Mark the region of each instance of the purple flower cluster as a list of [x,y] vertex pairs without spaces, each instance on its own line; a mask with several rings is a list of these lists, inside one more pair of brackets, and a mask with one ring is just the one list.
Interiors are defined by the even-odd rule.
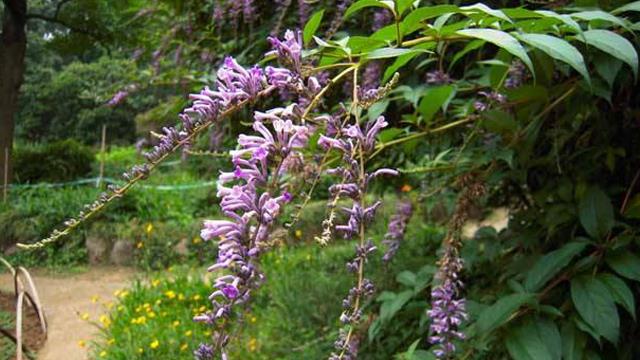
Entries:
[[192,106],[186,109],[179,116],[182,123],[182,129],[170,128],[164,128],[160,141],[151,151],[145,154],[146,159],[153,164],[183,142],[200,126],[216,121],[222,113],[243,102],[255,99],[261,91],[268,91],[269,83],[262,69],[255,67],[248,69],[242,68],[232,57],[227,57],[223,65],[217,72],[217,85],[215,89],[205,88],[198,94],[189,95],[193,102]]
[[[230,152],[234,167],[233,171],[219,173],[217,196],[221,198],[220,205],[226,220],[206,220],[200,235],[205,240],[219,239],[217,262],[207,270],[223,272],[214,282],[215,291],[209,296],[214,309],[204,314],[197,315],[194,319],[218,327],[213,336],[215,349],[226,357],[224,348],[228,339],[221,324],[233,315],[233,307],[247,302],[251,294],[264,280],[264,276],[259,270],[256,263],[258,256],[267,249],[270,232],[284,205],[292,200],[292,195],[280,188],[278,179],[287,169],[287,164],[302,156],[298,150],[306,145],[311,131],[308,127],[294,124],[301,123],[302,109],[295,103],[285,108],[275,108],[265,112],[255,111],[253,127],[255,134],[247,135],[241,134],[238,139],[238,148]],[[269,85],[281,89],[304,84],[302,77],[297,71],[301,66],[301,48],[300,37],[288,31],[284,40],[270,38],[275,53],[280,62],[288,65],[291,69],[270,67],[263,71],[259,68],[244,69],[230,59],[225,62],[225,71],[218,73],[218,86],[215,91],[207,89],[194,97],[193,112],[207,116],[221,107],[228,106],[250,99]],[[313,79],[307,79],[309,83],[314,83]]]
[[356,248],[356,257],[347,263],[348,272],[355,273],[358,278],[357,284],[350,290],[348,295],[343,301],[344,310],[340,317],[341,322],[346,326],[339,333],[339,339],[334,343],[337,353],[332,353],[330,359],[355,359],[357,355],[358,342],[354,335],[354,329],[362,318],[361,309],[362,298],[373,294],[375,288],[371,281],[363,277],[363,268],[368,256],[377,249],[371,241],[364,241],[366,224],[373,219],[376,211],[381,203],[377,201],[370,205],[366,205],[364,198],[370,181],[378,176],[385,175],[398,175],[397,171],[390,169],[380,169],[367,173],[364,168],[365,159],[375,149],[376,137],[380,130],[387,126],[387,122],[381,116],[375,120],[367,122],[363,130],[358,122],[344,127],[337,121],[330,121],[327,126],[327,135],[321,135],[317,144],[326,150],[335,149],[342,152],[343,166],[327,170],[329,174],[336,175],[342,179],[341,183],[332,185],[329,189],[330,193],[336,198],[341,196],[351,198],[353,202],[352,206],[343,208],[348,216],[347,224],[336,225],[335,229],[343,233],[347,239],[359,235],[361,240]]
[[426,77],[426,83],[430,85],[443,85],[450,84],[452,81],[451,77],[445,72],[440,70],[435,70],[433,71],[427,72]]
[[483,91],[477,93],[485,98],[486,98],[488,102],[478,100],[474,102],[474,109],[479,112],[487,111],[493,104],[503,105],[502,104],[506,103],[506,96],[496,91],[487,92]]
[[335,11],[334,16],[327,31],[325,35],[326,38],[331,38],[335,34],[342,24],[344,19],[344,14],[346,10],[353,1],[354,0],[337,0],[337,4],[335,6]]
[[397,203],[396,213],[391,218],[388,226],[388,230],[384,237],[383,244],[387,245],[387,250],[382,258],[384,262],[389,262],[395,255],[399,247],[402,240],[403,240],[407,225],[412,215],[413,211],[412,205],[410,201],[401,201]]
[[509,89],[516,88],[520,86],[524,83],[526,74],[526,68],[523,62],[519,60],[515,60],[509,68],[508,73],[507,79],[505,81],[505,87]]
[[308,1],[310,0],[298,0],[298,19],[299,23],[298,24],[300,29],[304,28],[304,26],[308,20],[310,12],[311,12],[311,5]]
[[462,268],[462,261],[452,248],[447,248],[446,252],[442,259],[440,270],[436,275],[436,279],[440,281],[440,284],[434,287],[431,292],[432,302],[432,308],[426,312],[431,320],[429,342],[437,346],[433,353],[439,358],[447,358],[456,351],[454,340],[464,340],[464,334],[457,330],[459,325],[468,318],[465,307],[465,299],[458,298],[458,293],[464,284],[459,280],[458,275]]

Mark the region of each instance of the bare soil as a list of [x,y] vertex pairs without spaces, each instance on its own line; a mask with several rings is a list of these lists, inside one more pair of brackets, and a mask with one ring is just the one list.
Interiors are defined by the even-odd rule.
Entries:
[[[99,317],[107,312],[106,304],[115,300],[114,292],[127,286],[134,277],[135,271],[130,268],[99,267],[89,269],[84,273],[63,275],[49,274],[43,271],[31,271],[36,286],[47,317],[49,328],[47,339],[43,346],[38,352],[38,360],[83,360],[88,359],[88,346],[91,340],[95,338],[98,330],[91,322],[98,322]],[[0,278],[0,291],[10,292],[13,287],[12,277],[7,273],[1,273]],[[24,341],[37,341],[36,337]],[[84,321],[83,316],[88,318]]]

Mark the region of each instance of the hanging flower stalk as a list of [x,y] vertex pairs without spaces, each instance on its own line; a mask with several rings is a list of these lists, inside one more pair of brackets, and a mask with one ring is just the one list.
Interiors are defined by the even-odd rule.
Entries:
[[[229,341],[228,325],[232,318],[240,313],[236,308],[248,302],[252,293],[265,279],[259,268],[259,256],[269,248],[269,236],[281,213],[281,208],[292,200],[292,196],[281,182],[282,175],[289,171],[292,163],[303,156],[299,150],[305,146],[314,128],[302,120],[318,102],[313,100],[323,92],[318,80],[311,76],[305,78],[302,74],[302,45],[300,33],[287,31],[283,40],[268,38],[274,50],[266,55],[275,55],[284,68],[267,67],[264,72],[254,72],[263,78],[255,83],[265,83],[281,90],[298,95],[298,102],[283,108],[275,108],[265,112],[255,112],[253,128],[257,134],[239,136],[237,149],[230,152],[235,169],[230,172],[221,172],[218,181],[218,195],[221,199],[220,206],[227,220],[205,220],[201,235],[204,240],[218,239],[218,254],[216,263],[209,267],[208,271],[219,271],[220,275],[214,282],[215,291],[209,296],[213,309],[203,314],[197,315],[194,320],[206,323],[214,328],[211,344],[203,344],[193,353],[200,359],[209,359],[217,355],[226,358],[226,346]],[[300,103],[310,104],[305,110],[301,109]]]
[[411,202],[408,200],[398,202],[396,209],[396,213],[391,217],[388,227],[388,230],[384,237],[382,243],[386,245],[387,249],[382,258],[384,262],[390,262],[397,252],[404,237],[405,231],[413,212],[413,208]]
[[450,359],[456,351],[455,341],[464,340],[464,334],[458,330],[463,321],[468,319],[465,300],[460,294],[464,285],[460,279],[460,273],[463,267],[463,262],[459,255],[459,251],[461,246],[460,237],[462,226],[468,217],[471,206],[485,191],[484,187],[471,175],[467,174],[460,178],[459,185],[464,189],[457,202],[455,211],[449,225],[449,231],[444,241],[443,248],[443,253],[438,263],[439,269],[435,276],[437,283],[432,289],[431,296],[431,309],[426,312],[431,320],[429,342],[435,346],[433,352],[436,357],[442,359]]
[[[328,189],[334,198],[343,197],[352,199],[353,203],[350,208],[342,208],[348,215],[347,223],[335,226],[336,230],[344,234],[345,238],[357,237],[356,255],[347,265],[347,270],[356,275],[356,283],[342,303],[344,308],[339,320],[345,325],[339,330],[339,336],[334,344],[336,351],[330,355],[330,359],[353,359],[357,358],[358,340],[355,331],[362,318],[362,305],[366,296],[371,296],[375,289],[373,283],[364,276],[364,266],[369,255],[377,249],[371,240],[367,240],[365,234],[367,224],[374,218],[377,209],[381,204],[380,200],[369,204],[365,198],[370,181],[381,175],[398,175],[397,171],[390,169],[379,169],[369,172],[365,168],[366,160],[375,148],[377,134],[388,124],[382,116],[364,123],[364,130],[359,122],[358,96],[359,90],[356,85],[353,91],[353,100],[351,109],[356,115],[352,124],[334,124],[325,135],[321,135],[318,144],[327,150],[334,149],[342,153],[342,165],[326,171],[330,174],[335,175],[343,179],[341,183],[333,185]],[[354,85],[357,84],[357,69],[354,73]]]

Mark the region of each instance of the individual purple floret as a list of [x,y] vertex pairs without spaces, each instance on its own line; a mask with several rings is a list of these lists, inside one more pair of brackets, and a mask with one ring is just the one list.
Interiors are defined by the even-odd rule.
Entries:
[[500,93],[496,91],[487,92],[483,91],[480,91],[477,93],[487,99],[487,102],[478,100],[475,101],[473,105],[476,111],[481,112],[488,110],[494,103],[500,105],[505,104],[507,99],[505,95]]
[[402,240],[403,240],[407,225],[412,215],[413,211],[412,205],[410,201],[402,201],[397,204],[396,213],[391,218],[388,226],[388,230],[384,237],[383,244],[387,245],[387,250],[382,258],[384,262],[389,262],[395,255],[399,247]]
[[193,353],[196,360],[214,360],[215,356],[214,350],[213,346],[206,344],[201,343],[198,347]]
[[108,106],[115,106],[119,104],[125,100],[128,97],[129,93],[128,91],[119,90],[107,103]]
[[448,74],[446,72],[438,70],[434,70],[434,71],[427,72],[426,76],[426,80],[427,84],[432,85],[442,85],[449,84],[453,81],[452,80]]

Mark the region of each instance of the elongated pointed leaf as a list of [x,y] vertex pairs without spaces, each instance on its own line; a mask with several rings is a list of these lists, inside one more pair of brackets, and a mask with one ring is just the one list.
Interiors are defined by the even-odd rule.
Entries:
[[419,110],[423,117],[423,121],[427,123],[431,121],[436,113],[447,103],[454,94],[455,90],[453,86],[448,85],[428,89],[425,95],[420,102]]
[[486,14],[500,19],[509,22],[513,22],[509,17],[505,15],[505,13],[500,10],[493,9],[482,3],[477,3],[469,6],[460,7],[461,10],[466,12],[470,11],[475,12],[482,12]]
[[531,60],[522,46],[514,37],[507,33],[499,30],[491,29],[464,29],[457,32],[460,35],[481,39],[491,43],[504,49],[513,55],[521,59],[534,75],[534,69]]
[[562,22],[566,25],[572,30],[577,33],[582,33],[581,27],[577,22],[568,15],[555,13],[555,12],[547,10],[537,10],[535,12],[544,16],[547,17],[556,19]]
[[570,14],[571,17],[583,20],[590,21],[597,20],[608,21],[625,28],[627,27],[627,24],[619,18],[615,16],[601,10],[591,10],[585,11]]
[[638,74],[638,56],[636,51],[632,44],[625,38],[611,31],[598,29],[584,31],[582,36],[576,36],[577,40],[585,42],[589,45],[593,46],[621,60],[629,65],[632,69],[634,74],[634,78],[637,78]]
[[610,13],[615,14],[616,14],[628,11],[640,12],[640,1],[636,1],[631,3],[630,3],[615,9]]
[[613,297],[615,302],[619,304],[627,310],[632,316],[635,321],[635,302],[633,294],[629,288],[624,281],[620,278],[614,275],[610,274],[600,274],[598,277],[607,287],[610,291]]
[[320,25],[324,14],[324,10],[320,10],[312,15],[311,17],[305,25],[303,32],[303,39],[305,45],[309,43],[312,39]]
[[627,252],[621,252],[607,257],[606,260],[607,264],[617,273],[625,277],[636,281],[640,281],[640,257],[634,254]]
[[609,198],[599,187],[591,187],[586,190],[584,195],[579,204],[579,216],[581,224],[592,238],[597,240],[602,238],[613,228],[614,220],[613,208]]
[[619,319],[614,300],[605,284],[596,278],[585,276],[581,276],[571,280],[571,295],[575,308],[585,322],[598,334],[615,344],[617,342],[619,333]]
[[502,298],[497,301],[492,305],[482,311],[479,316],[477,322],[478,332],[482,334],[488,333],[492,331],[505,323],[513,313],[523,305],[534,299],[534,294],[512,294]]
[[566,41],[556,37],[544,34],[521,34],[517,37],[524,42],[544,52],[548,55],[557,60],[567,63],[582,75],[589,84],[591,84],[591,80],[582,54],[573,46]]
[[551,321],[540,319],[542,320],[530,320],[508,332],[507,338],[505,340],[505,344],[509,353],[514,360],[560,360],[560,335],[556,326]]
[[344,20],[361,10],[368,7],[377,7],[386,8],[394,12],[394,8],[389,8],[389,6],[383,2],[376,0],[361,0],[354,3],[345,11],[344,16]]
[[538,291],[543,286],[556,274],[569,264],[572,258],[583,250],[586,245],[586,242],[570,242],[560,249],[549,253],[545,255],[531,268],[527,274],[524,284],[525,289],[530,292]]

